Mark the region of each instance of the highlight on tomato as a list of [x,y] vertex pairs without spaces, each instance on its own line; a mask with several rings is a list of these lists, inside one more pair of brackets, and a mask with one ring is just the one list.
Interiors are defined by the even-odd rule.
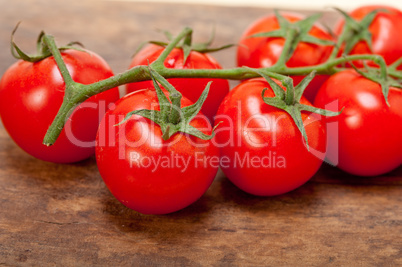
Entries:
[[[287,67],[300,67],[317,65],[326,61],[329,57],[333,48],[334,40],[330,33],[320,24],[316,22],[319,17],[318,14],[308,17],[298,13],[284,12],[276,12],[275,14],[271,14],[260,18],[253,22],[243,33],[239,41],[237,52],[237,64],[239,67],[246,66],[255,68],[268,67],[274,66],[280,60],[285,62]],[[309,101],[313,101],[316,93],[320,87],[328,77],[328,75],[316,75],[312,82],[308,86],[303,94]],[[298,34],[294,33],[293,47],[289,47],[287,52],[283,54],[285,42],[289,37],[290,31],[296,31],[295,28],[302,29]],[[296,86],[304,77],[303,76],[292,76]]]
[[[194,103],[184,97],[169,84],[165,79],[156,72],[151,69],[155,89],[151,90],[147,89],[139,90],[122,97],[116,104],[115,108],[108,111],[102,121],[99,128],[96,143],[96,158],[100,174],[111,193],[123,204],[129,208],[144,214],[164,214],[174,212],[184,208],[198,200],[207,190],[213,181],[219,167],[219,150],[212,141],[214,136],[209,120],[199,111],[208,95],[209,83],[198,101]],[[156,80],[169,91],[162,91],[157,84]]]
[[302,96],[302,92],[305,88],[306,84],[295,93],[296,99],[289,101],[292,94],[286,94],[283,86],[279,81],[275,82],[264,77],[247,80],[237,86],[226,96],[219,109],[215,120],[219,125],[216,130],[216,141],[220,147],[221,159],[221,168],[228,179],[245,192],[260,196],[272,196],[286,193],[299,187],[313,177],[320,167],[325,157],[326,149],[326,131],[319,115],[311,112],[326,113],[312,107],[310,102]]
[[314,103],[317,107],[336,111],[340,107],[345,108],[339,116],[323,119],[327,125],[336,125],[336,127],[328,127],[328,136],[337,137],[337,142],[329,142],[327,154],[328,159],[341,169],[354,175],[363,176],[375,176],[384,174],[398,168],[402,162],[402,93],[401,89],[390,87],[387,99],[387,104],[379,84],[370,80],[353,70],[344,70],[330,77],[319,90]]

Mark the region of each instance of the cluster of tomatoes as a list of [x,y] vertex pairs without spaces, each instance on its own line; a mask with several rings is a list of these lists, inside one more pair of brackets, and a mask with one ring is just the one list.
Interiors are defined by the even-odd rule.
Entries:
[[[326,118],[310,112],[302,112],[301,116],[308,140],[308,146],[289,113],[264,103],[264,98],[274,97],[274,92],[268,81],[262,78],[244,80],[230,90],[228,80],[213,78],[208,96],[199,114],[187,125],[213,138],[200,138],[179,131],[166,140],[160,126],[151,120],[136,114],[120,123],[132,110],[159,110],[158,96],[151,80],[126,85],[128,94],[120,99],[118,89],[114,88],[92,97],[75,108],[55,144],[49,147],[42,145],[43,137],[61,105],[64,95],[64,82],[53,58],[49,57],[34,63],[19,60],[5,72],[0,82],[0,114],[5,128],[16,143],[28,153],[41,160],[60,163],[76,162],[91,157],[95,151],[99,171],[108,188],[117,199],[126,206],[142,213],[161,214],[177,211],[193,203],[206,192],[220,168],[235,185],[248,193],[261,196],[271,196],[286,193],[304,184],[315,174],[325,160],[354,175],[373,176],[384,174],[400,166],[402,159],[402,90],[390,87],[387,103],[379,85],[350,68],[331,75],[317,75],[308,86],[300,103],[334,111],[344,110],[339,116]],[[274,66],[280,56],[285,42],[284,38],[270,37],[249,37],[255,34],[278,30],[280,26],[276,15],[269,15],[258,20],[245,31],[237,47],[237,62],[239,67],[245,66],[257,68]],[[371,46],[360,40],[349,54],[377,54],[382,56],[388,65],[402,57],[402,44],[398,40],[402,27],[402,12],[391,7],[382,7],[370,24]],[[74,81],[85,85],[113,76],[112,71],[104,60],[91,51],[63,50],[62,56]],[[314,66],[327,61],[335,46],[300,42],[286,65],[290,67]],[[182,48],[174,48],[165,61],[165,68],[188,69],[221,69],[219,63],[208,54],[191,51],[185,61]],[[168,82],[183,94],[181,105],[189,109],[198,99],[211,78],[170,78]],[[165,47],[150,43],[134,57],[130,67],[149,64],[157,59]],[[319,39],[333,41],[337,39],[316,22],[308,34]],[[360,7],[349,14],[353,19],[360,20],[378,6]],[[290,22],[300,21],[303,16],[297,14],[281,13]],[[294,85],[298,84],[303,77],[293,76]],[[334,32],[340,35],[343,21]]]

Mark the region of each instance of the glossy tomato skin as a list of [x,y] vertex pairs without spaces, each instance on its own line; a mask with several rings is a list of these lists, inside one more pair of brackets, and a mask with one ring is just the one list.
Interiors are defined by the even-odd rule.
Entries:
[[[290,116],[285,112],[264,103],[262,99],[261,94],[264,88],[270,88],[269,84],[263,79],[252,79],[243,82],[230,91],[219,108],[216,118],[216,123],[222,122],[216,130],[216,139],[220,148],[221,158],[221,168],[230,181],[244,191],[254,195],[263,196],[272,196],[286,193],[299,187],[308,181],[317,171],[325,158],[326,134],[324,126],[315,114],[301,113],[307,134],[311,153],[308,151],[300,133]],[[265,92],[265,97],[272,97],[274,92],[270,89]],[[303,97],[301,101],[305,104],[312,105]]]
[[[350,16],[358,21],[362,20],[367,14],[376,9],[381,9],[386,11],[379,11],[369,27],[369,30],[372,36],[372,52],[365,41],[361,41],[355,45],[349,54],[377,54],[382,56],[388,65],[392,63],[401,57],[402,57],[402,45],[401,47],[402,38],[401,34],[402,30],[402,12],[396,8],[380,5],[366,5],[358,8],[349,13]],[[338,23],[335,29],[335,33],[340,36],[344,23],[344,19],[341,19]],[[359,62],[354,62],[359,66],[363,65]],[[340,53],[342,53],[342,48]]]
[[[134,92],[124,97],[116,103],[116,108],[108,111],[100,125],[97,137],[96,156],[99,171],[105,183],[113,195],[123,204],[129,208],[144,214],[164,214],[174,212],[186,207],[201,197],[207,190],[213,181],[219,166],[219,149],[210,141],[201,139],[178,132],[166,141],[162,140],[160,127],[148,119],[137,115],[132,116],[128,121],[116,127],[114,125],[121,121],[129,112],[139,109],[159,109],[155,91],[146,89]],[[207,118],[200,113],[190,124],[207,134],[211,133],[212,128]],[[193,103],[183,97],[181,105],[186,106]]]
[[[274,14],[260,18],[248,27],[242,35],[240,39],[237,51],[237,63],[238,67],[245,66],[258,68],[263,67],[269,67],[275,64],[279,58],[285,42],[283,38],[266,37],[248,38],[251,35],[263,32],[270,32],[279,29],[279,24]],[[325,46],[300,42],[293,55],[286,64],[289,67],[299,67],[316,65],[324,62],[328,59],[333,48],[332,46]],[[327,75],[317,75],[306,89],[304,95],[309,101],[313,101],[316,93],[320,87],[328,77]],[[309,34],[320,39],[329,40],[334,41],[331,36],[320,24],[315,24],[310,31]],[[291,22],[299,21],[304,18],[301,14],[293,13],[281,13],[281,15]],[[301,76],[293,76],[295,86],[305,77]]]
[[[227,80],[221,79],[195,78],[172,78],[167,80],[179,91],[192,102],[196,102],[205,88],[208,82],[212,81],[209,94],[202,108],[201,112],[207,116],[213,124],[213,118],[223,98],[229,91],[229,84]],[[180,49],[173,49],[167,58],[164,63],[167,68],[182,69],[222,69],[220,65],[212,56],[194,51],[191,52],[187,59],[186,64],[183,64],[183,51]],[[164,48],[158,45],[150,44],[135,55],[130,64],[129,68],[140,65],[148,65],[148,62],[151,63],[157,59],[159,55],[163,52]],[[126,88],[128,93],[142,89],[154,89],[152,81],[142,81],[144,82],[131,83],[127,84]]]
[[[36,158],[46,161],[60,163],[67,163],[76,162],[87,158],[94,154],[94,143],[99,122],[109,104],[115,102],[120,97],[117,87],[92,97],[80,105],[67,122],[65,128],[53,146],[48,147],[42,144],[43,139],[47,130],[57,113],[62,103],[65,88],[64,83],[53,57],[48,57],[36,63],[32,63],[19,60],[4,73],[0,82],[0,115],[5,128],[14,141],[25,151]],[[90,51],[65,50],[61,54],[74,81],[85,84],[92,83],[112,76],[113,72],[107,64],[101,57]]]
[[327,118],[326,123],[334,125],[328,133],[332,138],[329,142],[327,154],[329,160],[343,170],[349,173],[360,176],[374,176],[386,173],[398,167],[402,162],[402,112],[401,108],[402,102],[402,90],[390,87],[389,98],[390,107],[386,104],[379,85],[363,77],[352,70],[346,70],[333,75],[318,92],[315,102],[315,106],[335,111],[344,108],[343,112],[338,117]]

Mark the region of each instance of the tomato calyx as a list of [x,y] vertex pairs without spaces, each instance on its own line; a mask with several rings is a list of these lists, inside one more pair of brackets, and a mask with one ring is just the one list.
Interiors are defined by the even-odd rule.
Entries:
[[[150,75],[157,94],[160,110],[149,110],[145,109],[137,110],[128,113],[124,119],[117,125],[119,125],[125,122],[133,115],[139,115],[149,119],[159,125],[162,131],[162,139],[167,140],[178,132],[186,133],[204,140],[210,140],[215,136],[214,128],[211,135],[204,134],[204,133],[189,124],[194,117],[199,113],[208,95],[211,82],[208,83],[198,100],[192,105],[182,108],[181,105],[182,94],[173,87],[166,79],[149,66]],[[160,87],[158,82],[169,92],[169,100]]]
[[[14,36],[17,30],[19,25],[22,22],[18,22],[16,26],[13,30],[11,36],[11,53],[14,58],[23,60],[32,63],[37,62],[46,58],[52,56],[52,54],[48,47],[44,42],[45,31],[41,31],[37,39],[36,47],[37,49],[37,54],[33,55],[29,55],[22,51],[17,45],[14,40]],[[78,48],[77,45],[83,47],[83,45],[79,42],[71,42],[64,46],[58,47],[58,50],[61,51],[69,49],[73,49],[81,51],[85,51],[85,50]]]
[[402,57],[387,68],[379,68],[370,66],[363,61],[364,69],[358,69],[351,61],[351,65],[355,70],[355,71],[364,77],[377,83],[381,86],[382,92],[386,102],[389,106],[388,97],[390,87],[394,87],[402,89],[402,71],[396,69],[402,63]]
[[402,71],[400,68],[402,65],[402,57],[400,58],[390,65],[388,67],[388,72],[389,76],[397,78],[396,79],[396,81],[400,81],[398,85],[393,85],[393,86],[398,88],[402,88]]
[[297,46],[301,42],[327,46],[336,44],[334,42],[327,40],[318,38],[311,35],[309,33],[315,23],[321,15],[320,13],[315,14],[308,17],[302,20],[294,22],[289,21],[278,12],[278,10],[274,10],[277,19],[279,24],[280,29],[267,32],[263,32],[251,35],[247,38],[271,37],[282,38],[286,40],[280,57],[274,66],[283,65],[291,58]]
[[[179,42],[175,47],[183,50],[184,54],[184,63],[185,63],[191,51],[195,51],[201,53],[206,53],[217,52],[234,46],[234,44],[229,44],[218,47],[211,47],[215,36],[215,27],[213,30],[209,40],[203,43],[193,43],[191,34],[188,35]],[[168,31],[163,31],[164,35],[168,40],[168,42],[158,41],[149,41],[142,43],[136,51],[134,55],[138,53],[142,49],[145,44],[153,44],[164,47],[168,46],[168,44],[174,40],[174,36]]]
[[338,47],[344,43],[344,49],[343,54],[349,54],[355,46],[355,45],[361,41],[367,42],[366,43],[371,52],[372,50],[372,35],[369,29],[369,27],[373,21],[376,16],[378,12],[382,11],[383,12],[388,12],[383,9],[376,9],[367,14],[360,22],[354,19],[348,14],[344,11],[338,8],[334,8],[345,18],[345,23],[338,41]]
[[[263,71],[265,70],[252,69],[264,78],[268,82],[274,93],[275,97],[265,97],[264,95],[268,88],[264,88],[261,94],[264,103],[277,108],[283,110],[289,114],[295,123],[298,129],[302,135],[306,143],[307,149],[309,149],[307,134],[302,120],[301,112],[305,111],[329,117],[340,115],[343,109],[338,112],[331,111],[300,103],[303,93],[307,86],[315,76],[315,71],[313,71],[308,75],[295,87],[292,78],[285,76],[280,77],[280,81],[286,89],[284,89],[271,78],[270,73]],[[279,75],[275,75],[276,79]]]

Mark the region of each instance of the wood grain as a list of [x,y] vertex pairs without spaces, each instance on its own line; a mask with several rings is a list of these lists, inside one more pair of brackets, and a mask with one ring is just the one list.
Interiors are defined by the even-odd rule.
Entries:
[[[109,193],[100,176],[93,158],[77,164],[61,165],[38,161],[25,153],[15,145],[1,125],[0,130],[0,266],[108,266],[207,265],[215,266],[248,265],[361,266],[389,266],[402,265],[402,167],[382,177],[364,179],[348,175],[325,164],[314,178],[301,188],[282,196],[267,198],[254,197],[240,191],[220,173],[207,193],[198,202],[183,210],[169,215],[159,216],[142,215],[124,207]],[[23,49],[33,51],[36,36],[42,29],[54,35],[59,43],[79,40],[105,58],[116,72],[121,72],[128,66],[131,54],[143,40],[161,38],[155,29],[167,29],[177,34],[184,25],[194,27],[196,40],[206,40],[214,24],[217,30],[216,45],[235,42],[250,22],[270,11],[265,9],[96,1],[1,1],[0,12],[0,74],[14,61],[9,53],[9,36],[17,21],[23,20],[15,39]],[[215,54],[225,67],[234,67],[234,49]],[[322,19],[331,24],[338,16],[328,12]]]

